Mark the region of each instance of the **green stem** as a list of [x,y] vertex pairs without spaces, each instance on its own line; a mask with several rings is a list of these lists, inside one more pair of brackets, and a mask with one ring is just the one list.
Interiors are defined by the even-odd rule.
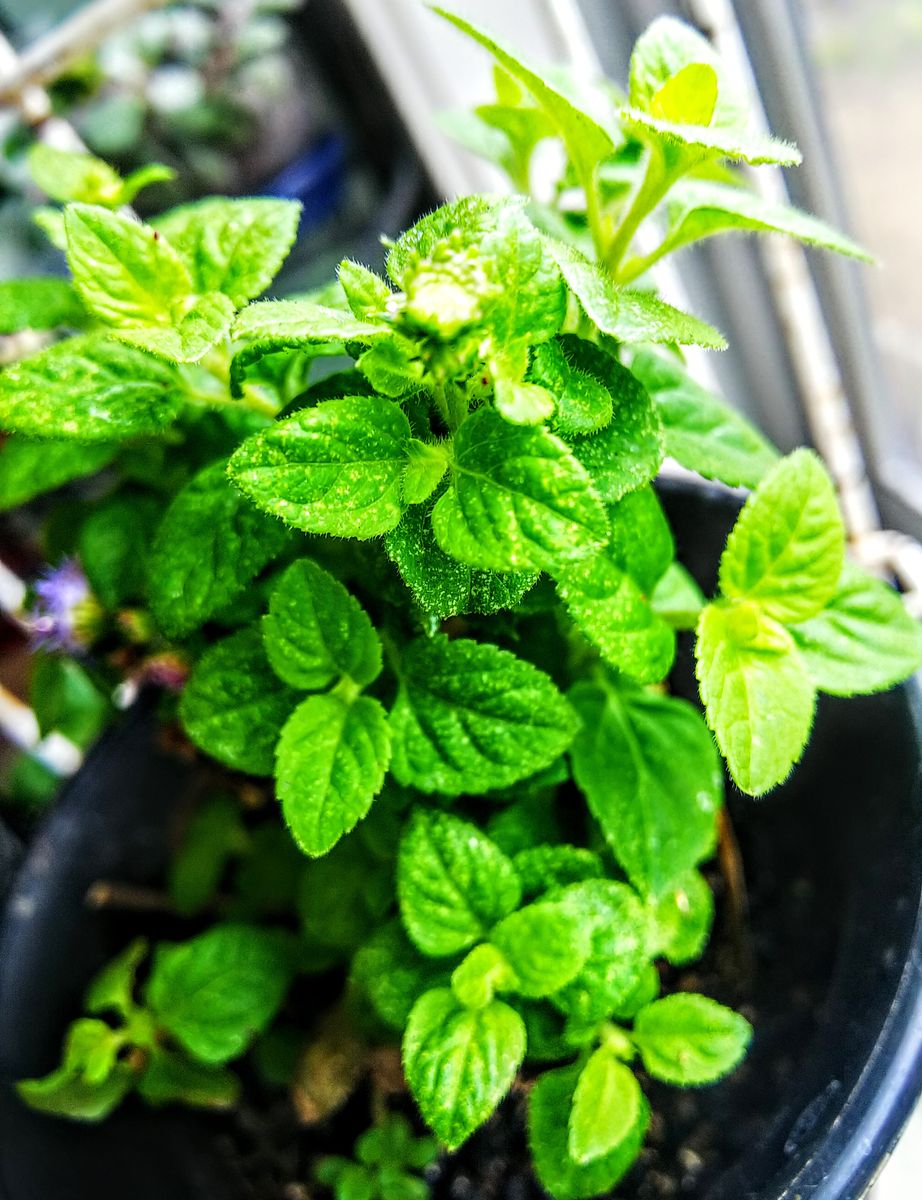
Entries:
[[632,199],[630,206],[601,260],[613,276],[617,276],[619,265],[627,252],[643,220],[652,212],[675,181],[676,175],[667,169],[662,155],[656,147],[650,147],[644,176]]
[[636,256],[626,261],[617,273],[616,282],[620,284],[629,283],[642,275],[669,252],[670,248],[668,242],[664,241],[656,248],[645,256]]

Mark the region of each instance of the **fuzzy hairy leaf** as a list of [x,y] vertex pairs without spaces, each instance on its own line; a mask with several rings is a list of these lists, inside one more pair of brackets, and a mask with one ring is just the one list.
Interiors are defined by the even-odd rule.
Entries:
[[100,334],[88,334],[66,340],[4,369],[0,375],[0,426],[36,438],[65,438],[88,442],[110,442],[133,436],[152,435],[161,432],[177,415],[181,396],[173,370],[145,354]]
[[76,287],[88,309],[106,323],[123,328],[145,325],[169,325],[173,323],[174,310],[191,294],[192,288],[188,272],[175,251],[154,229],[122,215],[92,205],[72,204],[64,211],[68,261]]
[[560,439],[543,429],[509,424],[492,409],[480,408],[464,422],[455,437],[451,484],[433,509],[432,522],[438,544],[448,555],[477,568],[503,571],[551,569],[564,562],[583,556],[604,542],[607,524],[604,511],[590,484],[589,475]]
[[457,1149],[492,1113],[511,1086],[524,1057],[526,1038],[522,1017],[498,999],[479,1009],[462,1007],[450,989],[432,989],[418,1000],[410,1015],[403,1041],[403,1061],[407,1082],[425,1120],[449,1150]]
[[647,1071],[657,1079],[680,1086],[696,1086],[711,1083],[732,1071],[743,1058],[752,1036],[752,1028],[743,1016],[705,996],[677,993],[654,1002],[640,1011],[635,1019],[633,1035]]
[[267,615],[263,618],[262,629],[268,658],[278,676],[293,687],[319,691],[340,677],[347,677],[360,687],[369,685],[380,673],[382,662],[380,641],[366,612],[340,581],[306,557],[290,565],[273,589]]
[[615,503],[629,492],[644,485],[656,476],[662,463],[664,450],[663,433],[659,417],[650,397],[631,372],[612,359],[608,376],[614,407],[612,420],[605,428],[591,435],[574,438],[572,442],[573,453],[588,470],[594,487],[601,499],[607,503]]
[[805,243],[868,262],[874,260],[862,247],[818,218],[791,206],[776,202],[744,187],[738,187],[712,180],[686,179],[670,192],[668,204],[668,227],[664,243],[666,253],[713,235],[734,231],[756,233],[775,232],[785,234]]
[[403,511],[402,482],[411,430],[406,417],[395,403],[377,396],[334,399],[303,410],[244,442],[231,458],[229,470],[234,483],[260,508],[305,531],[361,538],[373,538],[397,526]]
[[345,258],[340,264],[337,271],[338,280],[354,315],[361,320],[385,312],[394,295],[387,283],[377,274],[363,265]]
[[805,748],[812,726],[815,704],[815,688],[790,633],[751,605],[725,606],[707,605],[697,626],[696,658],[698,682],[708,721],[736,784],[749,795],[761,795],[785,779]]
[[417,505],[407,510],[396,528],[386,534],[385,545],[389,556],[396,565],[403,579],[422,608],[440,618],[471,613],[489,614],[514,607],[539,578],[535,572],[501,572],[482,570],[468,566],[447,555],[436,542],[431,520],[432,505]]
[[868,575],[852,563],[846,562],[839,584],[823,610],[815,617],[793,627],[791,633],[809,675],[818,690],[837,695],[866,694],[885,690],[905,679],[922,665],[922,627],[907,612],[898,593],[887,584]]
[[662,426],[665,451],[683,466],[708,478],[717,479],[731,486],[755,487],[779,459],[778,453],[754,426],[713,394],[695,382],[678,361],[650,352],[641,352],[632,360],[631,369],[650,395]]
[[160,627],[170,636],[183,635],[198,627],[240,595],[250,581],[286,547],[291,535],[284,525],[260,513],[229,483],[224,459],[205,467],[180,491],[164,515],[149,550],[148,581],[150,605]]
[[590,1056],[582,1069],[574,1092],[568,1127],[568,1156],[583,1166],[615,1151],[628,1139],[635,1143],[638,1128],[645,1125],[647,1114],[646,1102],[633,1071],[604,1046]]
[[401,783],[425,791],[449,794],[476,793],[513,784],[550,764],[570,744],[577,723],[568,705],[549,677],[527,662],[492,645],[438,635],[410,643],[400,664],[400,688],[390,717],[394,740],[392,772]]
[[611,525],[610,556],[637,584],[646,596],[650,595],[674,558],[675,547],[670,526],[655,491],[648,486],[630,492],[610,508]]
[[292,953],[287,937],[278,932],[241,924],[222,924],[183,943],[157,945],[146,991],[146,1001],[159,1023],[179,1041],[195,1058],[206,1065],[220,1065],[241,1054],[255,1037],[270,1024],[282,1002],[292,975]]
[[535,346],[528,378],[552,394],[556,403],[555,427],[565,435],[582,435],[594,433],[610,424],[614,410],[613,393],[619,394],[619,365],[611,356],[594,344],[568,333]]
[[585,257],[578,249],[550,239],[549,245],[567,285],[589,318],[601,332],[625,343],[640,342],[690,344],[719,349],[727,347],[723,335],[706,323],[665,303],[650,293],[619,287],[605,270]]
[[719,760],[704,721],[691,705],[680,699],[630,686],[625,682],[600,685],[583,680],[568,695],[584,724],[571,749],[575,777],[619,862],[634,886],[644,895],[661,896],[675,886],[684,875],[713,851],[716,838],[716,815],[722,801],[722,775]]
[[179,714],[187,734],[194,743],[227,767],[259,775],[270,775],[273,770],[275,746],[282,728],[296,702],[297,694],[277,677],[269,665],[258,628],[247,628],[209,647],[196,665],[180,699]]
[[115,170],[102,160],[89,153],[63,150],[37,140],[30,148],[27,159],[29,172],[37,186],[52,199],[62,203],[76,201],[113,207],[126,202],[123,198],[124,183]]
[[37,496],[57,488],[73,480],[92,474],[108,465],[117,454],[117,446],[105,443],[85,444],[71,440],[33,440],[18,435],[6,439],[0,450],[0,511],[5,511],[23,504]]
[[437,957],[453,955],[485,939],[493,925],[518,907],[521,894],[520,883],[510,860],[472,824],[449,814],[420,809],[415,813],[401,840],[398,859],[397,882],[401,918],[413,943],[426,954]]
[[566,1015],[581,1023],[599,1022],[607,1019],[629,1000],[643,980],[649,965],[649,925],[644,908],[634,891],[624,884],[604,879],[594,879],[570,885],[550,894],[548,898],[566,904],[590,932],[591,943],[589,956],[576,977],[566,986],[551,997],[552,1004]]
[[67,280],[51,277],[0,281],[0,336],[28,330],[52,330],[60,327],[81,328],[87,323],[87,313],[75,288]]
[[498,214],[505,206],[522,206],[522,198],[485,195],[471,195],[442,206],[422,218],[402,234],[387,254],[387,273],[397,287],[404,287],[410,274],[422,259],[428,258],[440,243],[454,236],[462,238],[465,244],[476,246],[495,228]]
[[216,292],[197,297],[192,305],[172,326],[146,325],[135,328],[119,329],[114,334],[121,340],[165,360],[180,363],[197,362],[219,341],[227,337],[234,314],[234,306],[226,296]]
[[497,212],[495,228],[486,233],[479,246],[480,252],[489,265],[490,274],[501,286],[486,308],[482,321],[489,331],[492,348],[500,352],[541,343],[556,334],[566,314],[566,292],[558,266],[548,249],[546,241],[518,205],[505,205]]
[[845,534],[833,484],[823,464],[812,451],[801,449],[781,460],[763,480],[744,507],[730,535],[720,563],[720,588],[726,597],[756,601],[769,617],[785,622],[799,622],[816,615],[833,595],[843,570]]
[[390,754],[391,733],[383,706],[373,698],[362,696],[349,703],[337,695],[311,695],[297,707],[283,728],[277,747],[276,774],[277,790],[283,814],[296,842],[306,854],[315,857],[326,853],[369,812],[373,799],[383,785]]
[[609,551],[567,566],[559,575],[558,588],[571,616],[584,634],[599,650],[605,660],[639,682],[654,683],[661,681],[671,668],[675,653],[675,634],[668,624],[655,613],[637,584],[614,560]]
[[590,932],[580,915],[567,905],[558,901],[539,901],[512,913],[495,926],[490,935],[490,942],[499,949],[515,975],[514,992],[528,998],[539,998],[547,996],[570,983],[583,967],[591,949]]
[[569,156],[581,180],[588,184],[592,178],[597,164],[614,150],[612,136],[597,121],[593,115],[578,106],[555,84],[521,60],[515,52],[457,14],[435,7],[435,11],[489,52],[500,66],[529,91],[563,140]]
[[528,1140],[536,1172],[542,1185],[555,1200],[586,1200],[610,1191],[625,1175],[637,1158],[650,1120],[650,1111],[646,1101],[642,1096],[640,1114],[630,1133],[610,1151],[584,1164],[579,1163],[571,1157],[569,1149],[569,1122],[561,1117],[571,1112],[581,1073],[579,1064],[543,1072],[529,1096]]
[[536,895],[557,887],[603,876],[604,872],[601,857],[592,851],[567,844],[557,845],[543,843],[524,848],[515,853],[513,862],[522,884],[523,894]]
[[295,239],[301,208],[297,201],[262,197],[237,198],[209,198],[173,209],[157,218],[154,225],[168,240],[185,265],[191,277],[194,291],[200,293],[221,292],[238,308],[264,291],[278,272]]

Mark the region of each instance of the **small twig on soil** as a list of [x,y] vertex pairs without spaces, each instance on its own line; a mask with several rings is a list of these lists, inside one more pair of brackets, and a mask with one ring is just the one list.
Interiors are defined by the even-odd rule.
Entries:
[[738,960],[739,971],[745,979],[750,977],[754,968],[753,954],[749,932],[749,903],[742,857],[733,827],[726,808],[721,808],[718,820],[718,859],[726,887],[728,906],[728,921]]

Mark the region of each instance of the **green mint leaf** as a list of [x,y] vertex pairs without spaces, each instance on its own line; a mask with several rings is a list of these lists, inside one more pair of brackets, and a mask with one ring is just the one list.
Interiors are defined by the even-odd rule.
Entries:
[[610,556],[637,584],[648,597],[674,558],[675,549],[671,530],[655,491],[648,486],[626,494],[619,502],[610,507],[611,525]]
[[575,730],[575,717],[550,678],[531,664],[492,645],[438,635],[409,644],[399,668],[400,686],[391,716],[394,745],[392,771],[400,783],[423,791],[449,794],[476,793],[513,784],[553,762],[569,745]]
[[123,182],[120,204],[131,204],[137,195],[146,188],[159,182],[168,182],[173,180],[177,177],[177,173],[172,167],[158,163],[152,163],[143,166],[129,173]]
[[479,241],[479,252],[489,264],[489,274],[500,286],[484,311],[483,322],[489,331],[493,350],[498,353],[509,352],[515,347],[525,347],[543,342],[557,333],[566,314],[566,290],[558,267],[544,237],[534,226],[518,204],[508,204],[497,211],[495,227]]
[[427,500],[439,485],[448,467],[449,458],[447,446],[443,443],[426,443],[413,438],[408,446],[408,456],[403,483],[404,499],[408,505],[420,504]]
[[203,1065],[183,1055],[156,1046],[137,1082],[137,1090],[144,1102],[154,1107],[176,1102],[195,1107],[220,1110],[231,1108],[238,1102],[241,1088],[239,1079],[233,1072],[218,1067]]
[[79,662],[61,655],[49,653],[34,657],[29,697],[42,734],[46,735],[55,731],[67,737],[81,747],[90,746],[112,715],[110,701]]
[[264,292],[284,262],[296,236],[301,208],[297,201],[260,197],[247,197],[238,199],[209,198],[173,209],[157,218],[155,225],[183,261],[191,278],[194,291],[200,293],[223,293],[236,309]]
[[368,997],[379,1017],[396,1030],[403,1032],[413,1006],[422,993],[432,988],[448,986],[450,974],[442,965],[422,955],[408,939],[400,922],[395,920],[376,930],[354,957],[351,977]]
[[522,892],[511,861],[473,825],[449,814],[419,809],[415,813],[401,841],[398,858],[397,883],[401,916],[411,940],[424,953],[438,958],[454,954],[485,939],[493,925],[516,908]]
[[416,356],[416,348],[413,343],[395,333],[391,338],[378,340],[359,356],[356,365],[377,393],[393,398],[399,398],[420,390],[424,372],[423,361]]
[[123,492],[114,496],[92,511],[80,528],[77,545],[80,560],[93,591],[107,609],[113,610],[144,597],[147,583],[146,554],[138,548],[148,546],[161,514],[161,505],[156,498],[146,494]]
[[770,200],[747,188],[705,179],[685,179],[670,192],[668,204],[668,228],[661,251],[665,253],[717,234],[735,231],[746,233],[777,232],[791,236],[805,243],[872,263],[873,257],[856,243],[818,218],[796,208]]
[[117,1062],[117,1054],[123,1043],[123,1037],[104,1021],[84,1017],[73,1022],[67,1034],[62,1065],[44,1078],[19,1081],[15,1089],[29,1106],[39,1111],[82,1121],[100,1121],[115,1109],[134,1084],[134,1072],[127,1064]]
[[922,631],[918,622],[908,614],[898,593],[887,584],[868,575],[847,561],[836,590],[819,615],[792,628],[791,633],[810,678],[819,690],[836,695],[866,694],[888,689],[919,669],[922,658]]
[[232,384],[239,384],[247,367],[265,356],[283,350],[326,346],[332,355],[343,354],[346,340],[367,344],[379,339],[393,338],[391,326],[359,320],[350,313],[304,300],[257,301],[243,309],[238,315],[233,328],[233,337],[245,345],[236,353],[232,366]]
[[752,1036],[751,1026],[741,1015],[704,996],[678,993],[653,1002],[640,1011],[635,1019],[633,1037],[648,1072],[657,1079],[680,1086],[696,1086],[711,1083],[731,1072],[743,1058]]
[[567,905],[589,931],[591,943],[589,956],[575,979],[551,997],[552,1004],[564,1014],[582,1023],[597,1022],[607,1019],[632,996],[642,981],[649,965],[649,924],[643,905],[629,886],[609,880],[599,879],[572,884],[548,896]]
[[677,630],[694,630],[706,601],[702,591],[687,569],[676,561],[669,565],[650,595],[650,602],[654,612]]
[[206,649],[193,671],[180,700],[179,714],[187,734],[195,744],[226,766],[256,775],[270,775],[273,770],[275,746],[282,728],[296,701],[296,693],[276,677],[266,657],[259,629],[247,628]]
[[490,941],[502,954],[516,977],[509,987],[520,995],[530,998],[542,998],[564,987],[574,979],[589,957],[591,946],[590,932],[582,917],[569,906],[558,901],[539,901],[514,912],[496,925],[490,934]]
[[568,1156],[582,1166],[615,1151],[628,1139],[636,1140],[638,1126],[645,1127],[649,1115],[646,1102],[633,1071],[616,1057],[607,1047],[601,1047],[591,1055],[582,1069],[574,1092],[568,1127]]
[[61,150],[41,142],[35,142],[30,149],[27,160],[29,172],[36,185],[52,199],[62,203],[73,201],[116,207],[127,202],[123,197],[124,189],[123,181],[116,171],[103,161],[88,153]]
[[402,487],[411,429],[400,407],[386,399],[368,396],[330,400],[298,413],[244,442],[231,459],[229,472],[236,485],[260,508],[305,531],[368,539],[386,532],[398,524],[403,511]]
[[[353,954],[382,923],[394,904],[394,865],[391,857],[382,858],[369,849],[360,836],[342,839],[326,856],[308,861],[302,873],[297,900],[297,906],[310,952],[320,960],[316,967],[321,970]],[[302,955],[302,965],[311,966],[307,955]]]
[[551,393],[556,402],[555,426],[564,435],[575,435],[594,433],[610,424],[614,409],[613,393],[618,394],[617,361],[593,343],[569,334],[545,342],[535,347],[528,378]]
[[665,451],[683,466],[708,478],[717,479],[731,486],[755,487],[778,460],[778,453],[754,426],[729,406],[694,381],[679,362],[651,352],[640,352],[632,361],[631,369],[651,396],[663,430]]
[[263,619],[263,635],[269,660],[278,676],[293,687],[319,691],[341,677],[346,677],[359,687],[365,687],[378,677],[382,666],[381,643],[365,610],[338,580],[310,559],[300,559],[288,567],[274,588],[270,599],[269,612]]
[[435,7],[435,11],[489,52],[499,64],[519,83],[527,89],[562,139],[579,178],[587,186],[591,182],[597,164],[612,153],[614,146],[611,136],[597,121],[593,115],[578,106],[553,83],[521,60],[515,52],[457,14]]
[[[635,43],[631,57],[629,77],[629,102],[636,108],[674,120],[682,120],[697,124],[739,125],[747,119],[748,103],[744,91],[725,70],[720,58],[706,38],[685,22],[666,16],[653,21]],[[710,78],[716,77],[718,88],[717,97],[710,104],[710,112],[705,116],[659,103],[667,110],[655,113],[657,97],[663,97],[663,88],[688,67],[704,65],[710,68],[710,77],[697,80],[699,88],[706,92],[710,90]],[[686,88],[684,97],[694,108],[700,105],[692,88]]]
[[422,995],[412,1010],[403,1039],[403,1062],[409,1088],[425,1120],[448,1150],[455,1150],[489,1117],[510,1088],[525,1054],[526,1030],[520,1016],[505,1003],[495,1000],[483,1008],[471,1009],[461,1005],[450,989],[435,989]]
[[86,444],[70,440],[32,440],[15,435],[6,439],[0,449],[0,512],[15,508],[37,496],[100,470],[109,464],[117,454],[117,447],[106,443]]
[[84,1007],[89,1014],[114,1013],[126,1019],[135,1009],[134,990],[138,968],[148,954],[149,944],[145,938],[137,938],[102,969],[91,982],[85,997]]
[[650,904],[651,922],[654,952],[661,955],[674,965],[683,966],[696,960],[702,953],[709,939],[714,916],[714,896],[708,883],[698,871],[692,870],[679,881],[675,888]]
[[555,1200],[587,1200],[609,1192],[624,1177],[639,1155],[650,1117],[649,1107],[641,1095],[641,1111],[631,1130],[620,1143],[607,1153],[584,1164],[578,1163],[570,1154],[569,1122],[563,1114],[571,1113],[581,1073],[579,1063],[569,1067],[547,1071],[540,1076],[529,1097],[528,1139],[535,1170],[542,1185]]
[[183,943],[157,945],[146,991],[146,1002],[159,1024],[177,1039],[184,1048],[204,1065],[220,1065],[242,1054],[256,1035],[270,1024],[279,1009],[291,979],[293,958],[287,936],[278,932],[241,924],[223,924]]
[[148,571],[150,605],[159,626],[170,636],[184,635],[198,627],[241,594],[250,581],[287,546],[291,536],[285,526],[260,514],[231,484],[226,475],[226,461],[220,460],[203,469],[180,491],[164,515],[150,549]]
[[327,852],[368,813],[374,798],[383,785],[390,754],[391,736],[386,714],[379,701],[361,695],[351,703],[336,695],[315,695],[304,700],[292,714],[283,729],[277,746],[276,783],[284,817],[299,847],[314,858]]
[[431,521],[432,505],[420,505],[407,510],[397,527],[386,535],[385,544],[389,556],[397,566],[403,579],[422,608],[440,618],[473,613],[489,614],[514,607],[538,579],[534,572],[499,572],[476,569],[459,562],[445,553],[437,543]]
[[170,898],[180,915],[191,916],[201,912],[214,898],[230,859],[249,849],[249,836],[242,822],[240,802],[232,795],[219,793],[210,797],[197,809],[184,832],[182,842],[171,860],[167,883]]
[[523,893],[527,896],[538,895],[553,888],[604,876],[601,858],[592,851],[566,844],[539,844],[521,849],[514,855],[513,862],[522,884]]
[[189,274],[174,250],[154,229],[122,215],[92,205],[72,204],[65,210],[65,228],[68,242],[67,255],[75,285],[88,309],[108,324],[122,328],[150,325],[169,325],[173,323],[175,309],[185,301],[192,290]]
[[610,424],[595,434],[573,438],[571,451],[589,472],[594,488],[605,503],[614,503],[627,493],[647,483],[657,475],[663,459],[663,433],[659,418],[649,395],[628,370],[612,358],[608,373],[608,381],[615,411]]
[[63,327],[79,329],[87,324],[87,313],[76,290],[67,280],[50,277],[0,281],[0,336],[28,330],[51,330]]
[[548,244],[567,285],[582,307],[587,316],[601,332],[625,343],[641,342],[691,344],[723,350],[727,346],[723,335],[706,323],[665,303],[649,293],[618,287],[605,270],[585,257],[578,249],[550,239]]
[[634,132],[663,142],[669,152],[692,165],[704,157],[715,155],[743,159],[753,163],[773,162],[791,166],[801,160],[795,147],[749,131],[749,105],[746,95],[726,69],[707,40],[688,25],[671,17],[661,17],[653,22],[635,44],[631,58],[629,98],[631,107],[620,115]]
[[173,371],[151,357],[98,333],[68,339],[4,369],[0,376],[0,426],[38,438],[66,438],[89,442],[112,442],[127,437],[158,434],[176,417],[181,397]]
[[66,252],[67,246],[67,240],[64,225],[64,214],[62,210],[51,206],[40,206],[32,211],[32,221],[43,232],[50,243],[57,249]]
[[522,198],[472,195],[442,206],[428,214],[403,233],[389,251],[386,264],[388,275],[397,287],[403,287],[412,280],[412,275],[421,261],[428,258],[442,242],[457,238],[466,246],[479,246],[485,237],[495,229],[498,213],[506,206],[521,206]]
[[480,569],[509,570],[546,569],[584,555],[603,544],[607,531],[604,511],[590,485],[589,475],[560,439],[543,429],[511,425],[490,408],[479,408],[464,422],[455,437],[451,486],[434,506],[432,521],[437,541],[447,554]]
[[697,675],[708,721],[733,778],[743,792],[760,796],[784,780],[800,757],[809,737],[815,708],[815,688],[789,632],[748,603],[734,606],[708,605],[699,620],[696,645]]
[[799,622],[816,615],[833,595],[843,569],[845,534],[832,481],[817,455],[803,448],[781,460],[764,479],[747,502],[730,535],[720,563],[720,586],[725,597],[755,601],[768,616],[783,622]]
[[527,346],[519,346],[513,355],[494,355],[488,360],[494,386],[494,405],[505,420],[518,425],[540,425],[553,416],[555,409],[555,398],[548,389],[533,382],[526,382],[523,377],[528,366]]
[[147,325],[134,328],[117,330],[115,334],[119,339],[167,361],[183,363],[198,362],[217,342],[226,338],[234,315],[234,306],[228,298],[219,293],[210,293],[196,298],[194,303],[173,326]]
[[497,990],[515,990],[515,977],[501,950],[489,943],[482,943],[472,949],[451,975],[451,988],[460,1003],[469,1008],[483,1008],[492,1001]]
[[558,588],[570,615],[584,634],[599,650],[605,660],[639,682],[659,683],[671,668],[675,653],[675,634],[666,622],[656,615],[637,584],[613,559],[611,553],[603,553],[569,565],[559,573]]
[[568,695],[584,723],[571,748],[574,776],[617,859],[634,886],[645,896],[660,896],[670,891],[689,870],[712,853],[716,839],[716,816],[722,801],[723,785],[719,759],[704,721],[691,705],[683,700],[630,686],[626,681],[602,686],[586,681],[578,683]]
[[386,312],[394,299],[394,294],[382,278],[366,267],[352,260],[346,259],[340,263],[337,273],[339,282],[354,315],[361,320],[380,315]]

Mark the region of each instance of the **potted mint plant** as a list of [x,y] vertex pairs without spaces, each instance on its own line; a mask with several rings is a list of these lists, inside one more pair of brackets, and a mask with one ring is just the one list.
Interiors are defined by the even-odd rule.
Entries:
[[[470,126],[524,178],[537,139],[559,137],[568,157],[559,195],[577,187],[585,205],[529,209],[523,197],[472,196],[429,213],[388,248],[387,279],[349,260],[327,290],[307,298],[260,300],[292,245],[298,209],[288,201],[212,199],[170,211],[145,226],[123,211],[118,179],[87,203],[87,181],[111,176],[90,158],[64,158],[74,199],[44,221],[64,246],[73,280],[3,284],[7,328],[47,329],[50,343],[0,374],[0,491],[17,503],[101,469],[105,482],[53,531],[64,558],[36,588],[34,622],[46,655],[68,654],[96,688],[126,681],[165,684],[163,712],[212,765],[168,881],[173,912],[198,921],[185,935],[132,940],[90,983],[55,1070],[17,1083],[31,1108],[80,1121],[100,1121],[128,1099],[229,1110],[248,1102],[241,1079],[285,1082],[319,1146],[339,1111],[353,1124],[342,1154],[314,1153],[313,1180],[345,1200],[418,1196],[429,1178],[447,1180],[481,1127],[525,1120],[533,1175],[555,1200],[602,1195],[629,1176],[643,1195],[643,1147],[666,1089],[710,1086],[741,1066],[754,1031],[747,1017],[691,984],[712,932],[715,848],[732,874],[732,835],[724,809],[724,766],[737,793],[761,797],[785,781],[806,749],[819,695],[885,692],[919,667],[920,635],[893,590],[849,562],[832,480],[810,449],[782,457],[749,424],[690,378],[678,347],[722,348],[721,333],[634,283],[665,253],[724,230],[779,231],[861,258],[861,249],[814,218],[758,200],[726,163],[794,164],[795,148],[749,131],[743,105],[707,42],[682,23],[658,20],[635,46],[628,98],[578,101],[461,18],[444,14],[497,59],[498,99]],[[655,480],[667,453],[704,477],[752,489],[735,522],[733,501],[717,500],[720,550],[697,574],[719,576],[708,597],[680,561]],[[674,692],[677,635],[693,650],[703,711]],[[667,231],[653,252],[635,248],[639,225],[664,205]],[[687,548],[696,491],[665,497]],[[414,1138],[400,1111],[429,1128],[443,1153]],[[315,363],[347,356],[351,365],[322,374]],[[809,767],[828,789],[837,765]]]

